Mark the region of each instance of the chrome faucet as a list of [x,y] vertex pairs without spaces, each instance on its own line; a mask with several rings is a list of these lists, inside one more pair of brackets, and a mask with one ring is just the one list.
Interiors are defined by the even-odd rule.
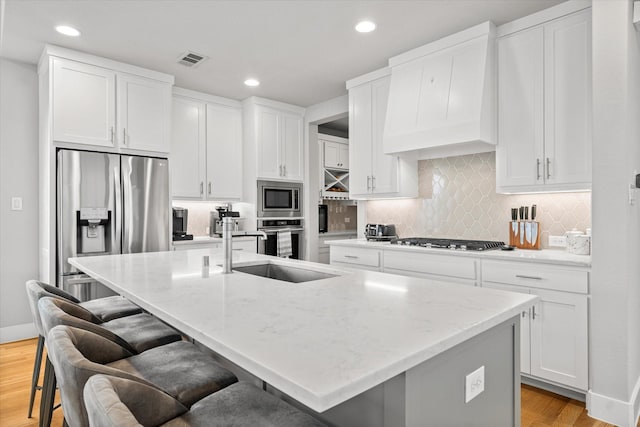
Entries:
[[253,231],[241,231],[233,232],[234,218],[230,217],[223,217],[222,221],[223,227],[222,231],[224,260],[223,269],[223,274],[228,274],[232,273],[232,237],[240,237],[250,236],[260,237],[262,241],[267,239],[267,234],[263,231],[259,230]]

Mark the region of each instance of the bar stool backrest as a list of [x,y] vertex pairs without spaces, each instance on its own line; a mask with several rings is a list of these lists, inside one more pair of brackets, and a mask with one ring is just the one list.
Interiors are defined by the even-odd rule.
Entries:
[[92,376],[96,374],[105,374],[125,378],[145,384],[152,387],[154,386],[141,378],[127,372],[105,365],[111,362],[132,356],[133,354],[121,346],[101,336],[89,331],[67,326],[58,325],[51,329],[46,338],[48,345],[49,356],[54,367],[61,397],[65,418],[70,426],[84,427],[89,425],[82,392],[86,382]]
[[77,304],[79,301],[69,294],[57,288],[36,280],[30,280],[25,283],[30,308],[34,322],[39,334],[44,337],[46,334],[42,322],[38,308],[38,302],[40,298],[49,297],[63,299]]
[[60,325],[69,326],[90,331],[111,341],[126,349],[133,354],[137,353],[135,349],[124,339],[100,325],[101,321],[87,310],[76,304],[58,298],[44,297],[38,301],[38,307],[44,331],[46,335],[54,327]]
[[148,426],[158,426],[187,412],[187,408],[171,396],[155,387],[151,387],[137,381],[100,374],[91,377],[85,385],[83,394],[86,407],[91,426],[100,427],[116,426],[131,427],[143,425]]

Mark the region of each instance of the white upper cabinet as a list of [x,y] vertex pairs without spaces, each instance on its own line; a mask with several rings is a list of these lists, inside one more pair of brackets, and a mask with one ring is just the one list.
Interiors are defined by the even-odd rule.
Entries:
[[242,136],[242,113],[239,102],[196,92],[175,88],[173,100],[172,139],[171,137],[172,192],[174,198],[201,200],[240,200],[242,196],[243,175]]
[[206,108],[207,116],[207,198],[217,200],[241,199],[243,182],[242,153],[242,113],[240,109],[208,103]]
[[[251,172],[248,176],[254,176],[258,179],[270,179],[279,180],[302,181],[304,177],[303,166],[303,126],[304,108],[256,97],[252,97],[245,101],[245,113],[244,117],[247,134],[245,141],[247,151],[255,157],[255,174]],[[248,166],[253,162],[253,157],[249,161]]]
[[419,158],[430,158],[495,150],[495,75],[493,42],[495,27],[488,22],[389,59],[391,71],[391,83],[384,135],[384,152],[388,154],[399,153],[411,153]]
[[584,190],[591,188],[591,11],[587,9],[531,28],[506,35],[498,39],[499,98],[498,144],[496,157],[497,169],[497,188],[500,192]]
[[[319,135],[319,140],[323,143],[324,149],[324,167],[330,169],[349,169],[349,147],[347,139],[335,137],[328,137],[325,135]],[[339,140],[345,140],[343,142]],[[327,139],[331,138],[331,140]]]
[[52,76],[51,101],[52,133],[54,142],[65,142],[110,147],[115,147],[115,127],[116,123],[115,110],[115,84],[116,76],[115,72],[103,68],[77,62],[54,58],[52,68]]
[[46,46],[39,64],[41,88],[40,95],[50,143],[69,148],[81,148],[134,154],[140,152],[165,154],[169,152],[169,129],[171,114],[171,88],[174,80],[172,76],[114,61],[53,46]]
[[127,74],[118,74],[117,79],[118,94],[117,98],[118,126],[118,139],[121,148],[137,150],[165,152],[169,152],[169,119],[171,112],[171,86],[165,83]]
[[179,96],[174,96],[173,101],[171,130],[171,176],[173,197],[196,199],[202,199],[204,195],[204,187],[206,179],[206,103],[196,99]]
[[383,153],[383,136],[390,81],[388,69],[383,69],[347,82],[347,87],[349,91],[349,136],[350,198],[359,199],[391,198],[396,197],[416,197],[418,188],[417,181],[417,161],[402,159],[394,155],[387,155]]

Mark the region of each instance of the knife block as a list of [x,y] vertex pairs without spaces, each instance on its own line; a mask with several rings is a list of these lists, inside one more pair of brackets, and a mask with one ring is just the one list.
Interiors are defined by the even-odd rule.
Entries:
[[522,249],[540,249],[540,223],[536,221],[510,221],[508,225],[509,227],[509,245]]

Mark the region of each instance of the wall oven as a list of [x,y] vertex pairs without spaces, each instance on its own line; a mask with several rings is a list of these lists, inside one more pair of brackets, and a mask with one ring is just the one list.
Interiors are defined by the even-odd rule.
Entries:
[[291,230],[292,259],[302,259],[303,227],[302,219],[264,219],[258,218],[258,229],[263,231],[268,235],[266,240],[258,239],[258,253],[268,255],[277,256],[278,248],[278,231],[286,229]]
[[290,182],[268,181],[258,181],[257,198],[257,217],[302,217],[302,183]]

